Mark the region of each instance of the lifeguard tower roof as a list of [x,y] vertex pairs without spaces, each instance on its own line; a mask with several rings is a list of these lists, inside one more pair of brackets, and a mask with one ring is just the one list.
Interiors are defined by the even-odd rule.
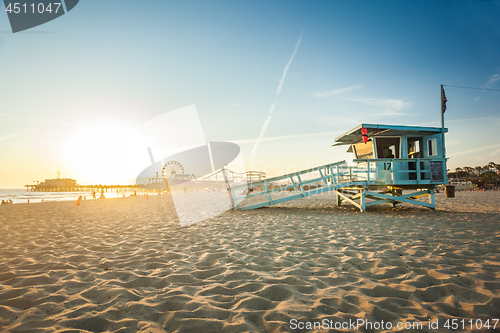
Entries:
[[[394,136],[398,136],[411,134],[418,135],[429,135],[436,134],[441,132],[441,128],[412,126],[394,125],[372,124],[362,124],[340,136],[335,139],[336,144],[331,145],[333,146],[348,145],[362,141],[362,128],[366,128],[368,137],[372,137],[380,134]],[[446,127],[443,132],[449,132]]]

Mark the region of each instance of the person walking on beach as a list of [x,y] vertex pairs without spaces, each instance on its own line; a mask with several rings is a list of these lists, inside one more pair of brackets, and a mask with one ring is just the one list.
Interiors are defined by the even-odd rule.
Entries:
[[96,199],[96,191],[94,190],[92,194],[93,199]]

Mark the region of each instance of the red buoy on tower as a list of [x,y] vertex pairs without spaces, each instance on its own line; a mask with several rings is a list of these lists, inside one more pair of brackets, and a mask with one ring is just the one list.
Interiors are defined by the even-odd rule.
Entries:
[[363,127],[361,131],[363,142],[366,144],[368,140],[367,130],[368,129]]

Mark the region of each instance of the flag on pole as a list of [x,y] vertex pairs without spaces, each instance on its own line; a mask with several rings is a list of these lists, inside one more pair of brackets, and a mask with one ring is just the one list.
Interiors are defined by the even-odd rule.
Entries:
[[446,106],[447,100],[445,93],[444,88],[442,88],[442,111],[444,114],[447,108]]

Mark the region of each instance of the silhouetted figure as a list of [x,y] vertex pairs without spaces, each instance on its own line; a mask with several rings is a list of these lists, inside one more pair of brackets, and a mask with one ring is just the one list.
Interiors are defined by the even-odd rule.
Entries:
[[96,199],[96,191],[93,191],[92,195],[93,199]]
[[8,203],[4,200],[2,200],[1,205],[5,205]]
[[101,191],[101,195],[100,195],[99,199],[105,199],[104,192],[105,191]]

